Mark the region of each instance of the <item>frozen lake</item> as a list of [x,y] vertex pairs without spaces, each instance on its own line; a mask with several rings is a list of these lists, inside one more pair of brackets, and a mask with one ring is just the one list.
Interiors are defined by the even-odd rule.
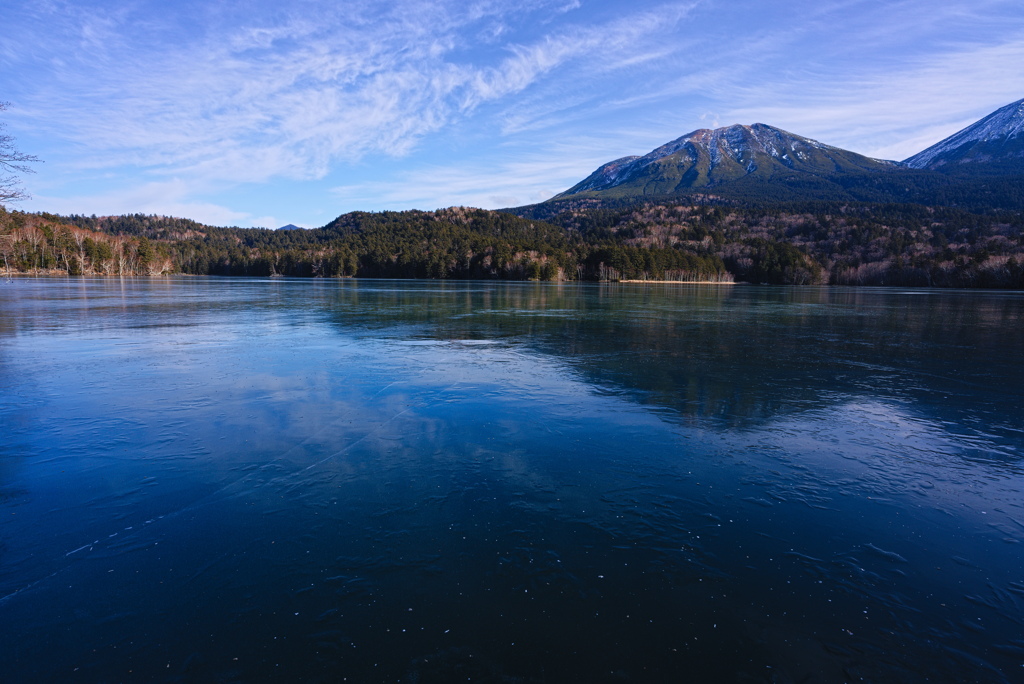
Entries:
[[0,673],[10,682],[668,682],[1023,681],[1024,667],[1024,299],[1022,293],[849,289],[462,282],[169,278],[161,279],[20,279],[0,285]]

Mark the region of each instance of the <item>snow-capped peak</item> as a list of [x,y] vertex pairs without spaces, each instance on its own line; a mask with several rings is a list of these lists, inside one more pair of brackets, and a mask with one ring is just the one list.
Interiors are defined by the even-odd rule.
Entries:
[[[955,152],[963,148],[983,143],[992,143],[1016,138],[1024,134],[1024,98],[1001,108],[949,137],[913,156],[905,160],[905,164],[913,168],[921,169],[934,167],[947,161],[944,157],[949,157]],[[947,159],[954,162],[969,161],[969,157],[958,155],[963,158]]]
[[896,163],[872,159],[764,124],[756,123],[752,125],[735,125],[714,129],[698,129],[661,146],[642,156],[621,158],[603,165],[588,177],[559,196],[567,196],[587,192],[601,192],[614,189],[621,194],[632,192],[639,194],[675,192],[689,188],[716,186],[752,174],[767,179],[775,174],[808,173],[817,175],[891,168]]
[[817,141],[799,136],[765,124],[757,123],[751,125],[738,124],[715,129],[699,129],[657,148],[644,156],[629,161],[630,171],[641,168],[684,150],[694,154],[699,149],[707,153],[713,167],[721,163],[723,159],[729,158],[738,161],[752,153],[766,154],[779,159],[803,148],[834,149]]

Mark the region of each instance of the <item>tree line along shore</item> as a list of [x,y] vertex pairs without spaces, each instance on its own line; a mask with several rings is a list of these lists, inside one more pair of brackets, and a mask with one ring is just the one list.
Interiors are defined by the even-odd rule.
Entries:
[[146,276],[177,274],[265,277],[271,276],[582,281],[654,281],[820,285],[874,285],[1011,288],[1024,288],[1024,219],[1016,212],[973,212],[956,208],[915,205],[819,202],[754,206],[711,202],[701,201],[643,201],[618,204],[583,200],[501,211],[455,207],[433,211],[355,212],[343,215],[320,229],[283,231],[207,226],[188,219],[143,215],[101,217],[9,211],[0,207],[0,252],[5,273]]

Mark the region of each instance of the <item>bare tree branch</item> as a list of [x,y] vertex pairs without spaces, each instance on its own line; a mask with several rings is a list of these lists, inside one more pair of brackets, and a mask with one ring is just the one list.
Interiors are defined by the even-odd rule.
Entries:
[[[35,173],[27,164],[41,162],[37,157],[19,152],[14,145],[14,137],[5,132],[6,125],[0,121],[0,170],[11,175],[0,175],[0,204],[28,199],[29,195],[20,187],[20,182],[17,173]],[[6,110],[10,104],[6,102],[0,102],[0,112]]]
[[12,176],[10,177],[0,177],[0,206],[9,202],[15,202],[24,200],[30,197],[23,189],[18,186],[19,179]]

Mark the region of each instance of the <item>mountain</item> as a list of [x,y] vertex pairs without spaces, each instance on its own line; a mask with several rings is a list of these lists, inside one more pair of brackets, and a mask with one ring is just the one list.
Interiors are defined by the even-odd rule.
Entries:
[[999,109],[975,123],[904,161],[911,168],[963,173],[1024,173],[1024,98]]
[[293,224],[288,224],[280,227],[276,230],[303,230],[302,228]]
[[899,163],[875,159],[837,148],[760,123],[749,126],[735,125],[713,130],[700,129],[662,146],[643,156],[629,156],[605,164],[581,182],[553,198],[558,199],[581,195],[609,198],[644,195],[672,195],[703,188],[714,189],[770,184],[784,184],[825,189],[844,176],[889,172],[901,168]]

